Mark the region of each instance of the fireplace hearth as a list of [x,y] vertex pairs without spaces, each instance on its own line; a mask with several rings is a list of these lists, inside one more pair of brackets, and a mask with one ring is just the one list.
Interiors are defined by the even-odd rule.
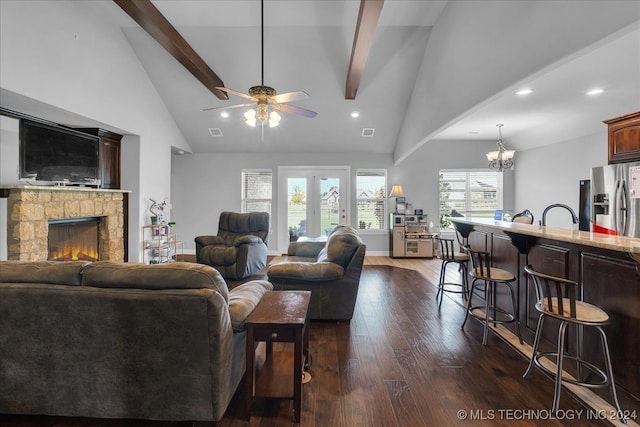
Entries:
[[58,261],[72,261],[79,260],[92,262],[99,260],[99,238],[101,217],[88,217],[86,218],[73,218],[67,219],[49,220],[48,247],[48,259]]

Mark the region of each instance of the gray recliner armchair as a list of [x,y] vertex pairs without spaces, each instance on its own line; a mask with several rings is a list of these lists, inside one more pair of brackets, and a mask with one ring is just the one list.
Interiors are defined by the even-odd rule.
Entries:
[[310,320],[349,320],[353,317],[366,250],[365,245],[356,229],[348,225],[339,225],[328,236],[326,242],[310,241],[290,243],[287,257],[280,262],[272,265],[268,268],[268,279],[273,285],[275,290],[304,290],[312,292],[308,312]]
[[229,212],[225,211],[220,214],[217,236],[199,236],[195,238],[196,248],[196,258],[198,263],[209,265],[217,269],[225,279],[238,280],[243,279],[256,273],[266,266],[267,256],[267,243],[269,232],[270,217],[268,212],[244,213]]

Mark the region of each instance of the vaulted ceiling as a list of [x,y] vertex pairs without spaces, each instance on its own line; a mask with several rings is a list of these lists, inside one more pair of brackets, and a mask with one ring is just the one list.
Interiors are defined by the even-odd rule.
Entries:
[[[153,4],[209,68],[214,71],[226,87],[246,93],[248,88],[261,83],[261,67],[264,66],[264,83],[280,93],[303,90],[311,96],[292,104],[318,112],[314,119],[284,113],[279,127],[271,129],[251,128],[244,123],[244,108],[228,109],[229,117],[222,117],[219,111],[202,111],[207,108],[231,106],[246,101],[231,94],[228,100],[220,99],[131,18],[113,2],[109,6],[119,10],[112,24],[121,28],[144,69],[194,153],[251,152],[343,153],[360,152],[394,154],[407,117],[421,117],[415,111],[418,83],[423,77],[421,67],[429,58],[429,44],[439,23],[453,1],[385,0],[354,99],[346,99],[345,92],[361,0],[265,0],[264,5],[264,65],[261,61],[260,0],[151,0]],[[521,150],[555,143],[604,130],[603,120],[640,109],[640,9],[639,2],[638,13],[630,28],[602,38],[580,50],[540,69],[534,69],[516,84],[496,85],[500,89],[465,109],[429,135],[413,135],[412,145],[430,140],[471,140],[496,141],[496,123],[504,123],[505,146]],[[588,97],[584,92],[597,86],[606,89],[602,96]],[[545,17],[534,14],[526,19],[539,19],[539,32],[546,32]],[[515,91],[527,87],[535,90],[528,98],[515,95]],[[468,67],[479,74],[487,71],[470,61]],[[502,28],[486,28],[492,32],[502,33]],[[359,111],[359,117],[351,118],[352,111]],[[374,134],[363,138],[364,129]],[[522,17],[513,16],[515,23]]]
[[[446,3],[442,1],[385,2],[355,100],[345,100],[345,88],[360,1],[265,1],[264,9],[264,83],[282,93],[304,89],[311,97],[293,104],[319,113],[314,119],[284,114],[280,126],[272,129],[251,128],[244,123],[244,109],[230,109],[228,118],[222,118],[219,111],[205,113],[204,108],[239,104],[246,101],[231,94],[228,101],[219,99],[207,89],[141,28],[133,25],[124,29],[126,36],[194,152],[256,152],[265,151],[288,152],[357,152],[392,153],[431,30]],[[229,88],[246,93],[250,87],[261,83],[260,1],[248,1],[158,1],[152,2]],[[362,137],[363,128],[374,128],[373,137]],[[350,114],[358,110],[361,116],[354,120]]]

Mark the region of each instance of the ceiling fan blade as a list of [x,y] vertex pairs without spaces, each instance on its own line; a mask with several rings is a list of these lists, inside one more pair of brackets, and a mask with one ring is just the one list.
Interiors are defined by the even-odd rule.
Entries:
[[218,87],[215,89],[218,89],[227,93],[230,93],[239,97],[247,99],[254,99],[253,97],[247,94],[241,92],[235,91],[235,90],[223,87]]
[[309,98],[309,96],[306,92],[302,91],[294,91],[296,92],[291,92],[275,95],[277,96],[272,97],[272,100],[277,103],[284,103],[296,101]]
[[207,108],[202,110],[203,111],[207,111],[224,110],[237,108],[248,107],[256,105],[255,101],[254,103],[239,104],[230,106],[224,106]]
[[287,113],[300,115],[311,118],[316,117],[317,113],[313,111],[296,106],[283,104],[277,104],[273,105],[273,109],[274,108]]

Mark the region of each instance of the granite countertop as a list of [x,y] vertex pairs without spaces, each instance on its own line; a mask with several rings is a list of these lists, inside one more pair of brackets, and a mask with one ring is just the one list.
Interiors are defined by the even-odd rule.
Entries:
[[477,225],[486,228],[499,230],[542,238],[551,239],[588,246],[595,247],[634,254],[635,258],[640,260],[640,238],[634,238],[583,231],[550,227],[532,224],[526,224],[500,221],[484,218],[454,217],[450,221],[471,225]]

